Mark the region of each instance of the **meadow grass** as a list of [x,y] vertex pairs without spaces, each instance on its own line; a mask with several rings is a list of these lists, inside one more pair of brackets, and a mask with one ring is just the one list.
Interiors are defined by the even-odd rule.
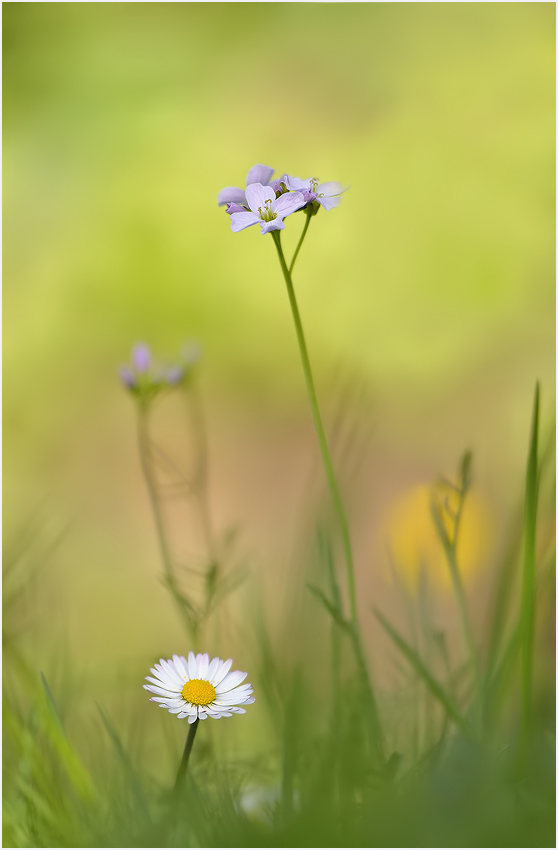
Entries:
[[[482,634],[473,630],[456,557],[460,515],[473,476],[471,456],[465,453],[454,484],[458,508],[443,518],[450,505],[432,500],[432,516],[452,577],[456,606],[467,649],[466,658],[451,659],[444,637],[425,616],[410,642],[379,609],[373,612],[398,653],[400,670],[406,684],[397,694],[373,688],[369,654],[344,607],[334,533],[323,523],[316,533],[311,569],[300,575],[306,615],[284,625],[290,640],[282,643],[272,636],[261,607],[252,609],[257,663],[249,675],[268,721],[264,746],[257,752],[226,747],[227,721],[198,737],[184,783],[173,789],[186,726],[165,713],[134,718],[135,736],[118,711],[100,704],[75,719],[69,693],[81,687],[76,668],[55,684],[40,676],[20,645],[18,605],[24,588],[29,588],[46,553],[26,528],[8,553],[5,576],[4,669],[4,846],[111,846],[554,846],[555,803],[552,653],[547,646],[547,623],[536,623],[541,599],[551,593],[555,551],[537,546],[538,495],[542,476],[548,475],[551,457],[539,449],[539,391],[536,387],[525,483],[523,521],[497,571],[494,604]],[[212,613],[233,586],[216,561],[210,563],[203,581],[204,593],[196,604],[179,586],[167,558],[164,525],[144,410],[139,410],[140,448],[160,541],[167,586],[175,598],[188,640],[195,646]],[[143,754],[137,740],[156,738],[163,717],[169,750],[159,758],[169,769],[163,777]],[[426,649],[428,641],[439,650],[438,662]]]

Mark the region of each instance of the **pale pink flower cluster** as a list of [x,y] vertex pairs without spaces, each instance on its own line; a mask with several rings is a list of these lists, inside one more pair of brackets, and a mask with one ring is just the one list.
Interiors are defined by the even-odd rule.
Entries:
[[275,170],[270,167],[258,164],[251,168],[246,177],[246,190],[235,187],[225,187],[219,194],[217,200],[218,205],[226,205],[226,210],[231,218],[231,228],[234,233],[256,224],[260,224],[262,234],[284,228],[284,218],[291,214],[316,202],[328,211],[341,203],[341,195],[347,188],[336,182],[319,183],[319,179],[311,177],[305,180],[285,174],[278,180],[271,180]]

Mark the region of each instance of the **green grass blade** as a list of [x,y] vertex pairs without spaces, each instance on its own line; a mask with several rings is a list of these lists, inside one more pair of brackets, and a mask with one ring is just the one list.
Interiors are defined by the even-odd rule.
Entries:
[[307,587],[312,593],[322,604],[336,623],[343,629],[348,629],[349,625],[343,617],[341,612],[338,609],[326,596],[321,589],[307,582]]
[[149,818],[148,801],[129,757],[116,730],[101,707],[97,704],[97,708],[109,737],[129,779],[132,791],[136,800],[141,807],[141,811]]
[[536,530],[538,475],[539,390],[538,382],[535,391],[526,477],[525,502],[523,528],[523,562],[520,617],[521,653],[521,699],[520,732],[520,753],[524,756],[531,728],[532,714],[533,664],[535,617]]
[[333,605],[344,619],[341,593],[336,578],[334,561],[331,544],[330,540],[326,533],[320,530],[318,538],[321,556],[326,565],[330,586],[330,590],[333,601]]
[[45,677],[41,672],[41,679],[46,697],[47,709],[43,714],[44,729],[56,752],[61,764],[64,768],[78,796],[85,801],[91,801],[95,795],[94,787],[90,777],[80,758],[70,743],[66,735],[62,724],[61,717]]
[[418,655],[403,638],[377,609],[373,609],[375,615],[385,630],[411,665],[433,695],[441,704],[450,718],[465,732],[470,735],[471,731],[469,725],[453,701],[440,684],[429,671]]

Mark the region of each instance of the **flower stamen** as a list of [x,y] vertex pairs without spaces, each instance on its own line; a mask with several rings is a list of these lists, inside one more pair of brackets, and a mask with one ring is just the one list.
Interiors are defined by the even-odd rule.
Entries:
[[269,200],[265,200],[263,208],[258,206],[258,211],[260,218],[264,221],[268,222],[273,220],[277,218],[277,213],[273,212],[271,208],[272,200],[268,199]]
[[204,706],[210,705],[216,699],[216,693],[215,689],[211,683],[202,679],[190,679],[184,686],[182,690],[182,695],[185,700],[193,705]]

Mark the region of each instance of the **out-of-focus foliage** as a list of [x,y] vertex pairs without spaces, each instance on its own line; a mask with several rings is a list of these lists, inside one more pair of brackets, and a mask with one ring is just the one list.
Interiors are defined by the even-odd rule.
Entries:
[[[371,846],[541,846],[553,843],[553,461],[548,411],[554,378],[554,7],[550,4],[11,3],[4,5],[4,437],[5,441],[4,846]],[[352,184],[338,209],[314,218],[295,270],[295,283],[354,542],[364,659],[343,617],[336,535],[330,525],[283,282],[270,239],[253,230],[234,235],[215,195],[223,186],[239,184],[256,161],[296,175]],[[148,702],[140,682],[154,660],[203,641],[206,649],[248,669],[259,699],[246,716],[200,728],[181,805],[169,794],[185,735],[184,725]],[[149,453],[168,553],[164,553],[138,458],[135,400],[120,387],[116,374],[134,342],[149,342],[168,365],[192,337],[204,350],[195,385],[158,396],[138,444]],[[537,529],[521,520],[529,399],[537,378],[541,383],[538,481],[530,467],[527,502],[538,493]],[[452,477],[456,458],[470,445],[475,461],[457,546],[451,540],[459,480]],[[379,704],[381,747],[362,679],[369,666]],[[303,223],[296,214],[287,220],[283,243],[290,256]],[[454,560],[464,583],[455,599]]]

